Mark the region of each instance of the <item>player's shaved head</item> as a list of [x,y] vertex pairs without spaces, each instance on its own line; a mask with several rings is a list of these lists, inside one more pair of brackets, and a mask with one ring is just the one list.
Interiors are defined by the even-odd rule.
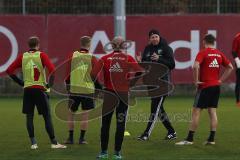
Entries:
[[120,44],[124,41],[123,37],[119,36],[115,36],[112,41],[112,42],[116,44]]
[[113,50],[118,51],[121,49],[123,48],[120,48],[122,43],[125,41],[124,40],[122,36],[115,36],[112,41],[112,44]]

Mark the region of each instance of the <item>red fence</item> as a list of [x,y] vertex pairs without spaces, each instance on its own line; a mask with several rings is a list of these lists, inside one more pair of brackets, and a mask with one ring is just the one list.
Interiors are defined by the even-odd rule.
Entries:
[[[70,52],[79,48],[79,40],[81,36],[86,35],[93,36],[92,52],[100,56],[104,53],[102,47],[105,44],[113,37],[113,16],[53,16],[0,16],[0,52],[1,56],[0,61],[0,73],[3,73],[9,64],[16,58],[17,54],[27,50],[27,41],[28,37],[35,35],[39,36],[41,40],[41,49],[49,54],[49,55],[56,65],[65,59]],[[233,38],[236,33],[239,32],[240,20],[240,16],[236,15],[219,16],[211,15],[196,15],[192,16],[127,16],[127,39],[132,40],[135,42],[133,46],[129,51],[133,54],[142,52],[145,46],[148,42],[148,32],[150,29],[155,28],[159,30],[162,36],[166,38],[173,49],[176,62],[176,69],[173,73],[173,79],[175,83],[191,83],[192,79],[191,66],[197,53],[201,47],[202,37],[207,33],[213,33],[217,38],[217,47],[225,53],[231,59],[231,47]],[[234,73],[229,81],[234,81]]]

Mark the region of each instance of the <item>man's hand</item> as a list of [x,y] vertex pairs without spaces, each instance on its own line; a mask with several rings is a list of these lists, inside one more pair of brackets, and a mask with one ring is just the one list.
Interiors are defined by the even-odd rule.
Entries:
[[136,55],[138,54],[135,54],[135,58],[137,62],[141,62],[142,58],[141,52],[140,54]]
[[240,67],[240,60],[237,56],[234,60],[235,60],[236,65],[239,70]]
[[45,85],[48,90],[50,87],[48,83]]
[[66,84],[65,86],[68,94],[69,92],[70,94],[70,84]]
[[204,82],[197,81],[194,83],[197,88],[199,85],[200,85],[204,83]]
[[203,84],[205,82],[195,81],[197,82],[194,82],[196,88],[195,91],[196,93],[198,90],[199,85]]
[[218,80],[219,84],[222,84],[222,80]]
[[158,55],[154,52],[151,57],[151,60],[154,61],[158,61],[159,59],[159,55]]

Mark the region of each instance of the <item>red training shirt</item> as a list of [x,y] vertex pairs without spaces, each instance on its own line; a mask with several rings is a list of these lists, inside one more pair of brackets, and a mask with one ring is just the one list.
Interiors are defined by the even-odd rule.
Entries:
[[222,65],[225,67],[230,64],[230,62],[223,53],[216,49],[212,48],[207,48],[202,50],[198,53],[195,61],[199,62],[200,64],[200,77],[199,81],[204,83],[200,85],[199,84],[199,89],[202,89],[207,87],[221,85],[219,84],[219,80],[220,66]]
[[234,38],[232,46],[232,52],[238,53],[237,54],[237,56],[240,57],[240,33],[238,33]]
[[142,69],[138,64],[133,57],[127,54],[119,52],[113,52],[109,54],[104,56],[99,60],[98,67],[95,68],[99,68],[98,69],[102,67],[104,79],[104,83],[105,87],[109,90],[121,92],[128,92],[129,90],[129,73],[131,72],[135,72],[142,71]]

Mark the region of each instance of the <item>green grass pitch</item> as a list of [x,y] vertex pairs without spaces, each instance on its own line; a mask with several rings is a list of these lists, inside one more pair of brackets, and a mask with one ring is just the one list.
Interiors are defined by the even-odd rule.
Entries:
[[[145,142],[140,142],[136,140],[137,136],[142,133],[146,126],[146,119],[150,109],[150,100],[138,100],[138,105],[129,109],[129,121],[127,124],[127,129],[132,135],[125,138],[122,152],[125,160],[219,160],[236,160],[240,159],[240,108],[235,107],[234,98],[221,97],[218,111],[219,121],[218,130],[216,136],[216,146],[203,146],[202,144],[208,136],[209,130],[209,121],[206,110],[202,114],[199,128],[195,135],[195,144],[192,146],[175,146],[174,143],[185,138],[187,131],[191,114],[191,107],[193,103],[193,97],[183,98],[185,97],[170,97],[166,99],[165,108],[169,115],[178,134],[178,139],[175,141],[163,141],[166,131],[160,122],[156,123],[149,141]],[[30,143],[27,135],[27,131],[25,125],[25,118],[21,111],[22,100],[20,98],[16,99],[12,98],[2,98],[0,101],[0,136],[1,140],[0,147],[0,160],[25,160],[29,159],[40,160],[93,160],[99,152],[100,146],[100,119],[91,121],[89,127],[86,137],[89,143],[88,145],[80,145],[76,144],[69,146],[64,150],[56,150],[50,149],[49,139],[45,130],[43,118],[35,114],[35,121],[34,119],[36,137],[39,146],[39,150],[30,150]],[[57,119],[54,115],[53,118],[56,136],[59,142],[63,142],[68,134],[66,123]],[[113,150],[115,127],[115,122],[112,120],[109,149],[111,155]],[[75,140],[78,140],[79,134],[79,126],[77,122],[75,136]],[[58,101],[58,99],[50,99],[52,108]]]

